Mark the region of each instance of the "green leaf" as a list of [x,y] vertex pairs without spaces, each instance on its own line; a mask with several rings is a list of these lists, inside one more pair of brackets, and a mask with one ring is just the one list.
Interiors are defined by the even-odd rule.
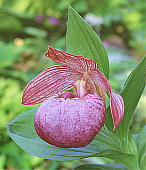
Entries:
[[137,170],[138,165],[137,163],[136,156],[132,154],[125,153],[115,150],[106,150],[102,152],[95,155],[93,156],[104,157],[117,161],[115,162],[117,162],[121,163],[125,165],[133,170],[137,169],[135,170]]
[[[146,81],[146,57],[143,58],[143,59],[136,67],[131,73],[128,78],[125,84],[122,92],[121,93],[122,98],[123,96],[125,106],[124,117],[121,123],[118,128],[117,127],[116,133],[121,139],[127,137],[128,135],[128,130],[136,107],[142,94],[145,87]],[[110,110],[108,107],[107,114],[107,118],[106,123],[107,127],[111,130],[113,129],[113,126],[111,122],[112,122],[110,114]]]
[[109,75],[109,63],[107,54],[105,49],[97,34],[95,32],[91,27],[91,26],[86,23],[83,19],[73,8],[69,6],[68,14],[67,33],[66,40],[67,48],[69,52],[78,55],[82,55],[82,56],[90,58],[96,61],[99,67],[100,71],[102,71],[108,79]]
[[100,132],[93,141],[92,143],[87,146],[82,148],[72,148],[68,149],[64,148],[59,148],[49,144],[39,138],[36,133],[34,127],[34,117],[36,110],[37,109],[32,110],[22,114],[19,116],[14,120],[8,124],[8,132],[10,136],[22,149],[31,154],[39,157],[54,160],[60,160],[62,161],[78,159],[88,157],[94,156],[101,157],[106,157],[114,160],[118,162],[127,165],[127,163],[129,167],[136,167],[137,164],[135,155],[130,154],[125,152],[122,152],[122,147],[120,141],[120,139],[112,132],[107,129],[102,129]]
[[[100,142],[99,145],[104,145],[102,146],[106,149],[100,150],[101,151],[93,156],[101,157],[105,157],[108,158],[125,165],[129,168],[133,169],[134,170],[139,168],[138,165],[138,161],[137,156],[138,158],[137,151],[137,147],[135,142],[131,134],[129,132],[128,138],[125,140],[121,140],[116,134],[109,131],[110,130],[103,131],[102,129],[102,132],[97,135],[96,140]],[[110,148],[109,150],[107,146],[110,146]]]
[[43,158],[54,160],[59,160],[63,161],[77,159],[90,156],[91,155],[97,153],[96,146],[94,146],[94,144],[83,148],[67,149],[59,148],[49,144],[39,138],[36,133],[34,127],[34,116],[36,112],[36,109],[34,109],[22,114],[19,116],[14,120],[7,125],[9,135],[16,143],[18,145],[24,150],[29,153],[36,156]]
[[74,168],[73,170],[127,170],[129,169],[125,166],[121,164],[83,164],[85,165],[80,165]]
[[137,136],[136,141],[138,149],[139,159],[139,165],[141,169],[141,170],[145,170],[146,168],[146,126],[144,126],[144,127],[141,131],[139,135]]

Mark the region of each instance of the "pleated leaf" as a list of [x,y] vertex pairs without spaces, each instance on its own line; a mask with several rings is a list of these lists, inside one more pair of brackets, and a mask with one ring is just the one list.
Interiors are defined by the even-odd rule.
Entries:
[[139,159],[139,165],[141,169],[142,170],[146,170],[146,126],[144,126],[144,127],[141,131],[139,135],[137,136],[136,141],[138,149]]
[[67,34],[66,37],[66,43],[68,51],[69,52],[76,55],[80,55],[94,60],[98,64],[100,71],[104,73],[107,78],[109,77],[109,64],[108,57],[106,51],[99,38],[95,31],[92,29],[90,25],[86,23],[82,17],[71,7],[69,7],[68,12]]
[[125,166],[121,164],[82,164],[84,165],[80,165],[74,168],[73,170],[127,170],[129,169]]

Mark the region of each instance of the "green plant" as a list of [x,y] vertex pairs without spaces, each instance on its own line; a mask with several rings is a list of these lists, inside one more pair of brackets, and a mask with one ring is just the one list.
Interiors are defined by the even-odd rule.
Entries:
[[[33,125],[36,109],[24,113],[8,124],[8,132],[12,139],[23,149],[33,155],[44,158],[54,160],[59,160],[63,161],[67,160],[71,160],[89,157],[105,157],[113,160],[119,163],[118,164],[104,165],[82,165],[74,169],[89,168],[93,169],[99,167],[105,169],[124,169],[141,170],[145,170],[146,166],[146,157],[145,153],[146,149],[146,142],[145,138],[146,128],[144,127],[142,131],[136,137],[129,132],[129,127],[136,107],[142,93],[145,87],[146,81],[146,56],[142,60],[131,73],[127,79],[121,94],[124,100],[125,106],[125,113],[124,118],[119,127],[113,132],[113,125],[112,120],[110,114],[110,110],[111,109],[107,108],[106,128],[101,130],[99,134],[95,138],[93,142],[85,147],[81,148],[69,148],[71,149],[60,148],[50,145],[39,138],[36,133]],[[99,68],[108,78],[109,72],[107,55],[99,39],[95,33],[87,23],[69,6],[69,15],[67,31],[67,47],[72,53],[89,57],[93,58],[99,64]]]

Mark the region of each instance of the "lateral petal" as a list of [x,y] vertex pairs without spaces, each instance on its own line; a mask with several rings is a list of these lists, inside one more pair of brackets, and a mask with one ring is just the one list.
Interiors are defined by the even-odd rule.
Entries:
[[111,107],[112,116],[114,124],[114,131],[118,126],[120,122],[121,122],[124,115],[124,101],[122,97],[118,94],[114,93],[111,93],[110,98],[110,109]]
[[64,52],[61,51],[53,48],[52,47],[48,47],[48,52],[46,54],[47,58],[48,56],[49,58],[57,63],[73,68],[78,71],[81,72],[87,72],[97,68],[97,66],[96,62],[91,59],[83,57],[84,56],[80,56],[74,55]]
[[28,105],[32,105],[37,104],[42,102],[47,98],[54,94],[58,93],[71,88],[73,87],[73,84],[76,80],[81,79],[82,75],[82,73],[80,73],[73,69],[68,67],[56,65],[57,66],[53,66],[46,69],[39,74],[33,79],[32,79],[26,87],[23,94],[22,100],[22,104]]
[[97,84],[100,88],[109,94],[110,100],[110,104],[112,117],[114,125],[114,130],[115,130],[121,121],[124,115],[124,102],[122,97],[118,94],[112,92],[112,89],[110,84],[106,77],[105,78],[104,74],[97,70],[95,70],[91,72],[89,76],[90,76],[90,78],[93,82],[93,83]]

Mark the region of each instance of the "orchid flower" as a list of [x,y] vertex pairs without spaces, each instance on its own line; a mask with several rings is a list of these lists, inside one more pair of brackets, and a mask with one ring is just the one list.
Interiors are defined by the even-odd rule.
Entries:
[[[26,105],[32,105],[42,103],[36,113],[34,120],[34,126],[37,133],[39,137],[48,143],[62,148],[72,148],[83,147],[87,145],[91,142],[102,127],[104,125],[106,117],[106,112],[105,93],[107,93],[110,99],[110,105],[113,122],[114,126],[114,130],[117,128],[123,117],[124,113],[124,103],[122,97],[118,94],[112,92],[112,88],[109,82],[102,72],[98,71],[98,66],[95,61],[81,56],[74,55],[49,47],[46,56],[60,65],[51,66],[43,71],[30,81],[26,88],[25,88],[22,100],[22,103]],[[64,90],[68,90],[74,87],[74,92],[64,92]]]

